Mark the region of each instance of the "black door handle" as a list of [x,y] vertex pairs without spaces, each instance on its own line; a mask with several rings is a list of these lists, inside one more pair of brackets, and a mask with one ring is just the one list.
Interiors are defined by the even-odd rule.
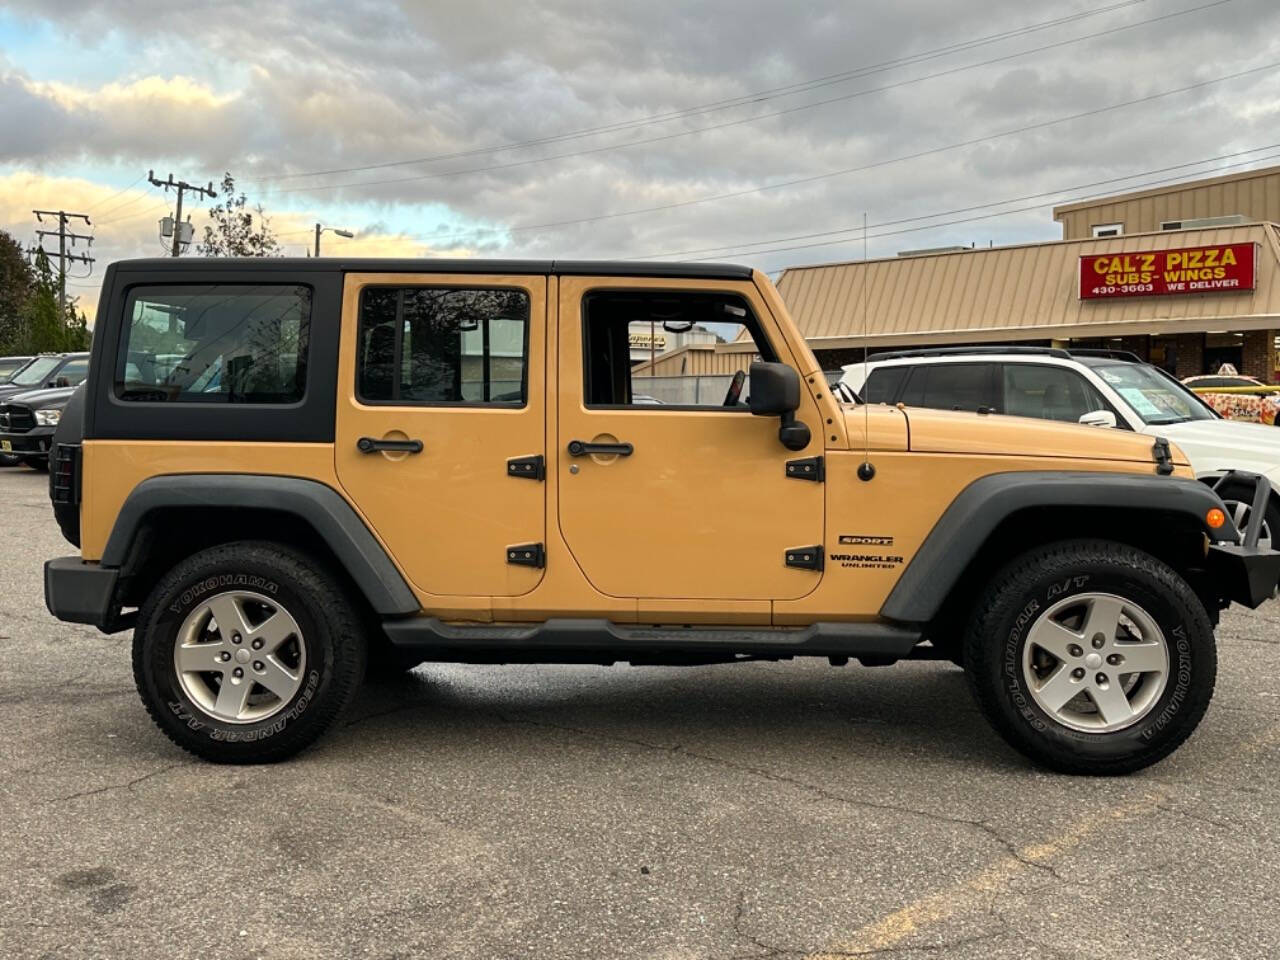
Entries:
[[367,454],[384,451],[393,452],[403,452],[413,454],[422,453],[423,447],[422,441],[417,439],[405,440],[378,440],[368,437],[360,437],[357,442],[357,447],[360,452]]
[[630,456],[634,451],[633,445],[627,442],[611,443],[602,443],[586,442],[578,440],[571,440],[568,445],[568,453],[572,456],[577,457],[596,454],[607,455]]

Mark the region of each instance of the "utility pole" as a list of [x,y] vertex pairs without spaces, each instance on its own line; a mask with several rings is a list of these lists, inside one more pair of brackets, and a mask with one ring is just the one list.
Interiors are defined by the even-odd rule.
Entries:
[[191,192],[200,194],[201,199],[206,196],[215,199],[217,195],[213,188],[211,180],[205,187],[190,184],[184,181],[174,181],[172,173],[168,174],[168,179],[164,181],[156,179],[153,171],[148,171],[148,181],[154,186],[164,188],[166,193],[170,187],[177,189],[176,210],[174,220],[172,247],[172,256],[176,258],[180,255],[180,244],[183,198],[184,192]]
[[43,241],[46,236],[57,235],[59,239],[58,260],[60,321],[65,319],[67,263],[72,262],[83,262],[91,268],[95,258],[84,255],[67,254],[67,241],[70,240],[73,248],[78,240],[84,240],[91,246],[93,238],[91,234],[81,234],[67,231],[70,220],[83,220],[86,226],[93,226],[86,214],[63,211],[32,210],[38,221],[43,224],[45,216],[57,217],[58,230],[37,230],[38,245],[30,251],[34,254],[38,250],[48,256],[50,252],[43,249]]

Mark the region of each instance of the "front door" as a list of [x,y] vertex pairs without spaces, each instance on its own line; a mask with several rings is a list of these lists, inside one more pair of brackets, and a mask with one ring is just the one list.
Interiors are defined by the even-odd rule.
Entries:
[[537,458],[545,453],[545,352],[546,278],[537,276],[431,275],[348,275],[345,286],[335,459],[338,480],[416,588],[431,595],[514,596],[531,591],[541,579],[546,495]]
[[579,566],[596,589],[613,597],[665,599],[760,600],[800,598],[815,588],[822,571],[787,564],[803,555],[795,549],[820,545],[824,521],[824,484],[788,477],[786,462],[822,454],[824,435],[816,403],[806,389],[798,415],[813,431],[808,449],[789,452],[778,440],[778,418],[753,416],[735,393],[735,375],[757,358],[793,363],[766,307],[748,283],[727,283],[713,291],[702,281],[560,278],[558,437],[551,459],[558,474],[558,515],[562,535]]

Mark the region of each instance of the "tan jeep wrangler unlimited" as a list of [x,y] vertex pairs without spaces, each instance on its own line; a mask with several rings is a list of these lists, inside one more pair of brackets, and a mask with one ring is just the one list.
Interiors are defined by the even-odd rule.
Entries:
[[158,726],[180,746],[216,762],[278,761],[314,741],[350,703],[371,658],[407,665],[424,661],[695,664],[816,656],[877,666],[915,657],[963,662],[985,715],[1016,749],[1059,771],[1128,772],[1165,757],[1193,731],[1212,697],[1216,665],[1213,623],[1231,600],[1255,606],[1275,591],[1280,555],[1257,547],[1258,530],[1236,531],[1213,490],[1195,481],[1178,450],[1146,436],[997,416],[839,403],[769,280],[746,267],[641,263],[271,260],[138,260],[114,264],[105,275],[88,379],[60,421],[52,460],[51,493],[60,527],[81,553],[46,564],[46,604],[56,617],[113,632],[133,626],[133,666],[141,698]]

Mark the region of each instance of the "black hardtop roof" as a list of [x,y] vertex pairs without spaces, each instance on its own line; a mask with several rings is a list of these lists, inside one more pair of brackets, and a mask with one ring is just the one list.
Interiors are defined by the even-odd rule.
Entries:
[[320,258],[274,257],[252,258],[147,258],[116,261],[112,266],[126,272],[218,272],[229,269],[261,271],[265,273],[288,272],[360,272],[606,276],[739,280],[751,280],[753,272],[750,267],[731,264],[630,261],[458,259],[428,258],[413,259],[324,257]]

